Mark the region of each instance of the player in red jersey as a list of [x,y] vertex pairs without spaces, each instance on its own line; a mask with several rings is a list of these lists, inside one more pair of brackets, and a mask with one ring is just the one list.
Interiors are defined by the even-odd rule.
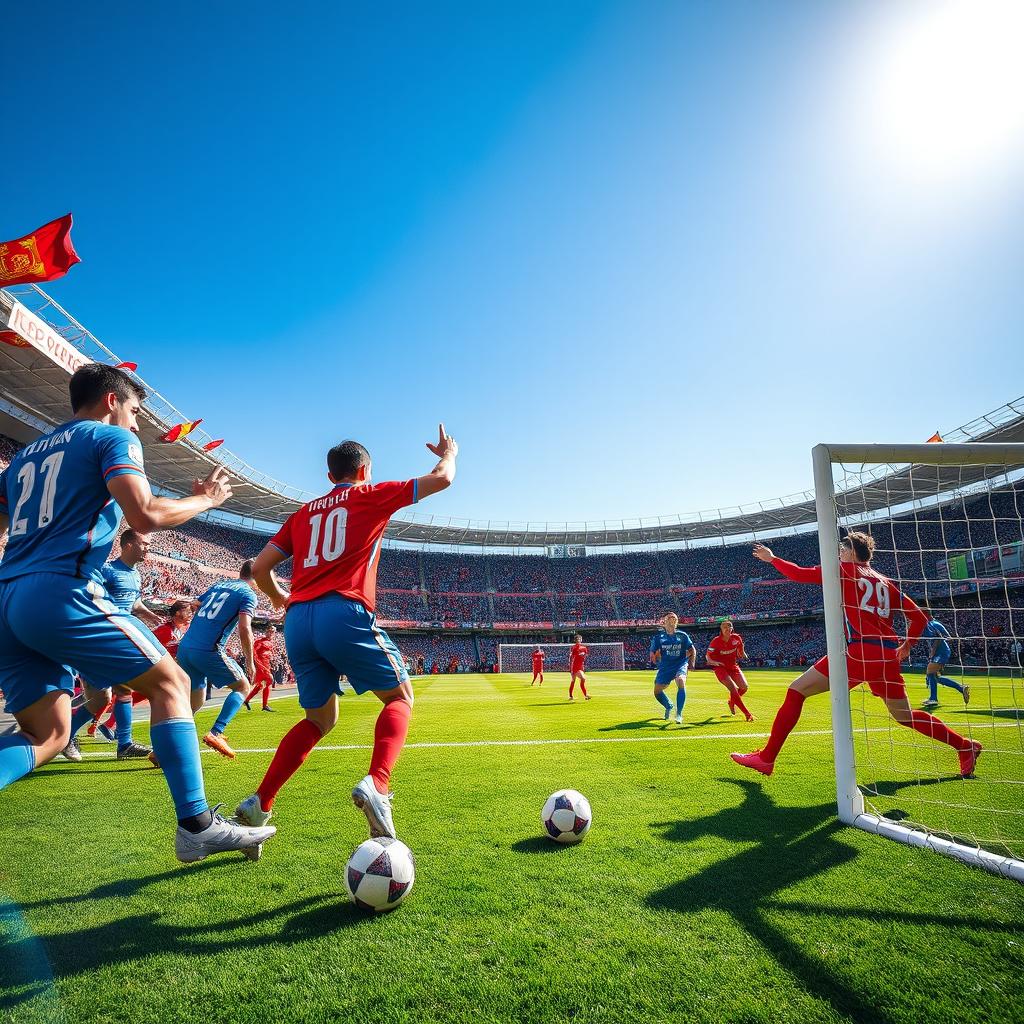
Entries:
[[540,646],[532,653],[532,658],[533,678],[531,682],[532,687],[535,683],[538,685],[543,685],[543,677],[545,654]]
[[[928,617],[887,578],[870,567],[875,541],[863,532],[849,532],[839,545],[842,597],[848,639],[847,662],[850,689],[867,682],[873,695],[883,699],[890,714],[899,724],[953,747],[958,752],[961,777],[972,777],[982,746],[956,733],[931,714],[910,708],[900,664],[927,625]],[[733,761],[769,776],[782,745],[799,720],[805,698],[829,690],[829,663],[826,655],[792,683],[774,721],[768,742],[762,750],[749,754],[731,754]],[[771,564],[791,581],[822,584],[822,567],[804,568],[778,558],[764,545],[754,544],[754,557]],[[901,641],[892,624],[892,612],[899,609],[907,619],[907,638]]]
[[729,691],[728,709],[735,716],[737,706],[743,713],[747,721],[752,722],[753,718],[742,699],[749,687],[744,675],[738,664],[738,660],[747,657],[742,637],[734,631],[732,622],[727,619],[720,622],[720,634],[709,643],[705,660],[712,668],[716,677]]
[[275,710],[269,706],[269,701],[273,683],[270,661],[274,651],[274,642],[276,631],[274,625],[269,625],[266,633],[256,639],[253,645],[255,672],[253,685],[244,702],[247,710],[252,711],[250,701],[262,690],[262,710],[267,713]]
[[569,701],[574,700],[574,689],[578,678],[582,693],[586,700],[591,699],[587,691],[584,671],[586,659],[590,650],[582,643],[583,637],[577,634],[574,638],[575,642],[570,650],[569,661],[570,680],[569,693]]
[[[376,722],[369,772],[352,790],[353,801],[367,816],[371,836],[395,836],[388,786],[391,772],[405,742],[412,710],[413,692],[404,661],[392,641],[377,624],[374,612],[377,568],[384,531],[393,513],[450,486],[455,476],[458,445],[440,425],[437,443],[426,446],[439,460],[430,474],[401,482],[371,483],[371,458],[365,447],[354,441],[345,441],[329,451],[327,461],[332,490],[295,511],[254,562],[254,579],[276,609],[287,607],[284,630],[287,653],[294,673],[305,717],[284,736],[258,789],[236,809],[239,821],[268,821],[275,797],[317,744],[337,723],[341,674],[357,693],[374,692],[384,705]],[[272,569],[291,556],[293,560],[291,595],[282,591]]]
[[169,608],[167,621],[156,628],[154,634],[172,656],[176,658],[178,646],[188,628],[194,613],[194,609],[191,602],[180,600],[174,602]]

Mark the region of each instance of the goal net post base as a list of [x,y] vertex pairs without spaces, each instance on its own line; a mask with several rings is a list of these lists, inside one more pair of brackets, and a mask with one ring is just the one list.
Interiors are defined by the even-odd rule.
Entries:
[[[830,683],[830,695],[838,816],[843,823],[916,848],[926,849],[1017,881],[1024,881],[1024,803],[1016,796],[1024,782],[1024,715],[1019,702],[1020,629],[1024,623],[1024,541],[1019,510],[1024,509],[1024,444],[926,444],[912,445],[820,444],[812,454]],[[954,752],[894,721],[880,700],[849,689],[839,552],[840,528],[865,530],[876,538],[876,567],[917,604],[929,603],[932,615],[948,627],[954,654],[959,643],[982,652],[982,678],[971,677],[974,691],[971,706],[942,705],[938,716],[962,737],[985,746],[976,779],[959,779],[950,769],[958,763]],[[924,640],[911,653],[912,668],[903,670],[911,705],[932,655]],[[976,571],[953,578],[953,564],[979,565],[980,549],[999,552],[992,565],[1016,565],[1016,572],[998,568],[982,580]],[[995,634],[1014,655],[1004,664],[989,660]],[[884,813],[877,805],[888,800],[899,805]],[[999,561],[1010,550],[1013,563]],[[950,660],[949,675],[958,676],[958,672]]]
[[[499,643],[497,647],[499,672],[532,673],[532,655],[538,648],[545,653],[544,672],[567,672],[569,668],[569,653],[573,645],[565,643],[543,643],[537,644]],[[585,672],[600,671],[625,671],[624,646],[622,642],[586,643],[588,650]]]

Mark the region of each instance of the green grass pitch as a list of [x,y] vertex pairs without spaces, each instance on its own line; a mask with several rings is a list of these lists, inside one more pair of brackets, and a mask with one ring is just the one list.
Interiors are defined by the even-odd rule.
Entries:
[[[91,755],[79,766],[58,760],[0,795],[0,1020],[7,1022],[357,1022],[668,1022],[1011,1022],[1024,1015],[1024,887],[931,854],[839,826],[835,817],[827,698],[812,699],[771,780],[752,775],[729,761],[728,752],[759,747],[791,673],[751,673],[752,726],[728,715],[722,688],[704,671],[692,677],[684,725],[666,724],[652,698],[650,673],[594,673],[589,702],[566,703],[566,676],[552,672],[541,690],[520,675],[437,677],[421,680],[409,743],[393,777],[397,830],[417,856],[417,882],[405,904],[392,914],[369,918],[347,903],[343,862],[367,832],[348,790],[365,773],[377,701],[343,696],[339,726],[283,792],[274,810],[279,832],[256,865],[234,854],[183,867],[173,859],[173,823],[163,777],[150,767]],[[989,750],[973,783],[957,780],[954,754],[870,718],[857,746],[864,760],[858,780],[876,784],[883,811],[949,814],[952,828],[994,831],[997,841],[1013,846],[1024,814],[1019,728],[999,710],[1011,700],[1007,693],[978,689],[969,709],[949,699],[940,712],[957,729],[968,723]],[[241,712],[227,734],[240,753],[236,762],[204,755],[208,795],[231,808],[257,784],[281,735],[299,715],[295,699],[283,699],[275,715]],[[547,795],[563,786],[580,789],[594,804],[594,830],[580,846],[559,848],[542,837],[538,813]],[[965,792],[980,794],[991,814],[957,810]],[[111,749],[86,741],[87,756]]]

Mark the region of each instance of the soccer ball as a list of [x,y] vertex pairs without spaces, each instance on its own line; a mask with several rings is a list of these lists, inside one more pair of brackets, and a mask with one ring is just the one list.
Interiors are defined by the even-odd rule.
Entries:
[[559,843],[568,844],[580,842],[587,834],[592,825],[592,813],[589,800],[576,790],[560,790],[551,795],[546,802],[541,813],[541,823],[549,837]]
[[348,860],[345,875],[346,887],[353,901],[360,909],[378,912],[392,910],[406,897],[413,885],[415,874],[414,858],[408,847],[400,841],[389,837],[369,839],[358,846]]

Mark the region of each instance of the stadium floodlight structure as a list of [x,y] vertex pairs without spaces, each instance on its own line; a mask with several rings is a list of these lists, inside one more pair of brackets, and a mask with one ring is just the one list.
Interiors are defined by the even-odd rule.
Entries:
[[[539,647],[545,654],[545,672],[569,672],[569,652],[573,645],[566,643],[538,643],[534,644],[512,643],[499,643],[497,647],[499,672],[532,673],[532,655]],[[624,646],[622,642],[587,643],[588,653],[585,672],[598,671],[625,671]]]
[[[1024,538],[1021,515],[1024,505],[1024,443],[917,444],[913,445],[820,444],[812,452],[826,626],[838,809],[840,821],[912,846],[928,849],[1024,882],[1024,718],[1019,702],[1024,628]],[[945,675],[959,675],[974,691],[938,713],[949,726],[984,748],[975,778],[963,779],[950,772],[949,749],[897,724],[864,685],[852,694],[848,687],[845,622],[838,553],[841,529],[866,528],[876,539],[875,565],[918,604],[926,604],[952,635],[953,657]],[[863,491],[881,479],[892,487],[891,509],[899,518],[867,515]],[[923,642],[910,660],[925,663],[931,654]],[[920,685],[922,676],[910,677],[907,686]]]

